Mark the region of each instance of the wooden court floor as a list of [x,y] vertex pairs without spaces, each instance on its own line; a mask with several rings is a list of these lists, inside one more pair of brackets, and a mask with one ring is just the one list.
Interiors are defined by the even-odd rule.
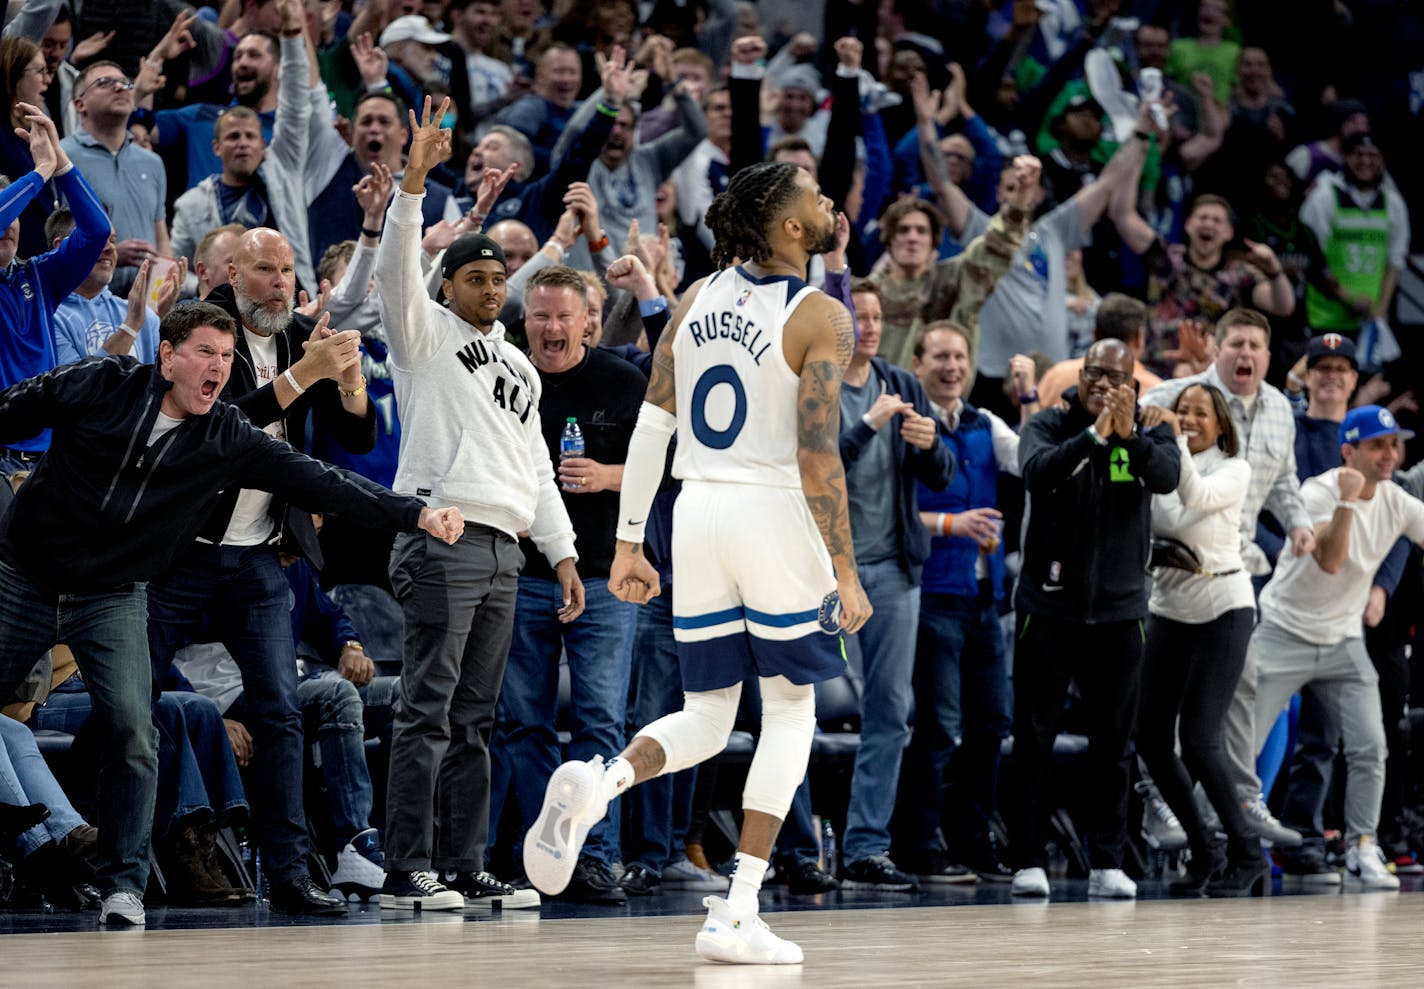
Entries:
[[771,989],[775,987],[984,986],[1081,987],[1133,986],[1424,987],[1424,895],[1366,894],[1221,901],[1198,900],[822,910],[766,915],[773,928],[803,945],[808,960],[798,967],[740,967],[703,963],[691,950],[698,917],[670,916],[551,920],[523,910],[472,923],[458,913],[375,923],[306,927],[21,934],[0,938],[0,986],[166,987],[265,989],[292,986],[572,986],[681,986]]

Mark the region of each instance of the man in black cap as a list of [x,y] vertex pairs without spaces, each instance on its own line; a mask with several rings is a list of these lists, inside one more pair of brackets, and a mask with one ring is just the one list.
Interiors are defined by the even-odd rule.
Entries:
[[1069,98],[1050,123],[1049,132],[1057,144],[1044,159],[1043,180],[1053,202],[1064,202],[1085,186],[1095,180],[1107,159],[1106,155],[1095,158],[1094,154],[1103,136],[1103,107],[1088,93],[1078,93]]
[[401,704],[395,719],[387,809],[386,883],[381,896],[382,909],[462,909],[467,899],[514,896],[515,891],[484,872],[490,793],[488,744],[511,638],[519,571],[524,561],[517,538],[526,531],[551,565],[561,590],[560,620],[571,623],[584,609],[584,590],[575,569],[574,534],[541,432],[541,379],[525,355],[509,343],[498,317],[506,297],[506,262],[499,244],[481,234],[463,235],[447,248],[442,267],[443,305],[432,302],[423,284],[419,247],[426,174],[449,153],[450,131],[439,128],[449,100],[433,115],[429,98],[419,123],[411,113],[412,139],[407,166],[390,208],[375,274],[403,428],[395,491],[460,505],[469,523],[462,538],[451,547],[426,539],[397,539],[392,551],[391,578],[406,620]]
[[1409,248],[1410,224],[1407,206],[1398,191],[1386,180],[1383,156],[1368,131],[1351,135],[1342,141],[1342,170],[1320,176],[1303,203],[1299,216],[1319,240],[1329,269],[1349,304],[1310,285],[1306,297],[1308,323],[1316,333],[1329,332],[1354,334],[1368,321],[1386,319]]

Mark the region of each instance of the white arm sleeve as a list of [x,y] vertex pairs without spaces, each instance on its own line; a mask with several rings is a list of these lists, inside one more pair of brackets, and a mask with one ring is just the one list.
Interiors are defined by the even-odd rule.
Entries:
[[633,434],[630,440],[623,475],[616,537],[620,540],[633,543],[641,543],[651,505],[661,483],[669,441],[676,429],[676,417],[658,406],[644,401]]

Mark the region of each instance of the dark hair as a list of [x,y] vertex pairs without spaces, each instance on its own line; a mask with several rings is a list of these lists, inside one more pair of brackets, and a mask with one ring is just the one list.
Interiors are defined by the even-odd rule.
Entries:
[[798,152],[806,152],[811,154],[814,159],[819,160],[812,147],[805,139],[794,135],[789,135],[781,138],[772,144],[767,150],[767,159],[772,161],[776,160],[776,155],[783,152],[793,153]]
[[386,90],[367,91],[355,100],[351,114],[353,123],[359,111],[361,106],[368,101],[379,99],[389,102],[395,107],[398,121],[402,127],[407,126],[408,117],[407,108],[403,100],[393,92]]
[[224,310],[213,304],[201,301],[194,301],[172,309],[160,322],[159,333],[161,342],[167,342],[176,349],[191,336],[192,332],[201,326],[210,326],[223,333],[236,337],[237,325],[234,319]]
[[733,177],[726,190],[715,198],[707,210],[705,223],[716,239],[710,257],[719,268],[727,267],[735,257],[744,261],[761,262],[771,259],[773,251],[767,235],[771,226],[797,195],[796,178],[800,170],[798,166],[783,162],[761,162],[742,169]]
[[[238,41],[245,40],[250,37],[256,37],[260,38],[266,42],[270,54],[275,58],[280,58],[280,41],[276,34],[269,31],[249,31]],[[261,6],[261,3],[256,3],[255,6]]]
[[1103,296],[1096,314],[1094,328],[1094,340],[1115,339],[1130,343],[1141,333],[1147,321],[1147,308],[1144,303],[1121,293],[1113,292]]
[[1254,309],[1243,307],[1236,307],[1227,311],[1220,317],[1215,326],[1214,335],[1218,345],[1223,342],[1228,331],[1234,326],[1244,325],[1259,328],[1264,332],[1268,347],[1271,339],[1271,331],[1269,321],[1265,315]]
[[571,289],[586,306],[587,299],[586,294],[588,284],[580,272],[568,266],[560,264],[542,268],[533,274],[526,283],[525,298],[529,299],[536,288],[542,287]]
[[52,211],[45,221],[44,228],[44,233],[46,244],[53,244],[55,240],[67,237],[77,227],[70,208],[61,206]]
[[879,233],[882,243],[888,245],[892,240],[899,225],[908,214],[915,212],[924,213],[928,218],[931,228],[932,248],[937,250],[945,225],[943,214],[931,203],[922,199],[912,199],[906,198],[892,203],[881,216],[879,227]]
[[1210,400],[1219,430],[1216,445],[1231,458],[1237,456],[1239,446],[1236,427],[1228,405],[1224,396],[1220,389],[1204,382],[1190,384],[1180,392],[1173,404],[1172,411],[1177,412],[1183,397],[1195,387],[1204,391]]
[[0,41],[0,84],[3,88],[4,94],[12,108],[21,79],[29,64],[41,51],[38,45],[28,38],[17,36],[9,36]]

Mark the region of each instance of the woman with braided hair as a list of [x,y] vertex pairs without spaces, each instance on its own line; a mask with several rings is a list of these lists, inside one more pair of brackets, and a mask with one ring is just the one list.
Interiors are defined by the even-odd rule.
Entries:
[[839,386],[853,348],[852,320],[844,306],[804,282],[809,257],[835,247],[835,214],[809,174],[786,163],[762,163],[740,171],[708,210],[707,223],[717,238],[712,255],[722,269],[692,286],[657,348],[653,372],[625,463],[616,549],[608,586],[620,599],[644,604],[660,593],[658,574],[643,554],[643,528],[661,478],[669,438],[678,435],[672,473],[684,484],[674,508],[672,613],[685,694],[685,707],[646,726],[615,759],[564,763],[550,779],[542,812],[524,842],[524,865],[534,886],[551,895],[565,888],[585,835],[604,815],[609,801],[637,783],[696,765],[723,750],[732,728],[744,679],[758,676],[763,700],[762,731],[743,794],[744,821],[729,896],[705,898],[708,914],[695,943],[699,956],[723,962],[798,965],[803,951],[772,933],[758,915],[758,894],[775,839],[807,766],[815,726],[813,685],[845,671],[841,633],[858,631],[872,611],[857,574],[839,446]]

